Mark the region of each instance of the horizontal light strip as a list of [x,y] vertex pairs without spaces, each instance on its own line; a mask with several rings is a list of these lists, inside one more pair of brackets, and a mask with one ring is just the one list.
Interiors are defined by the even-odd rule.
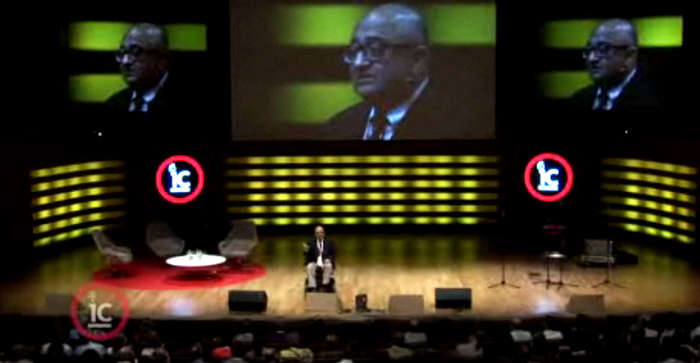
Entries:
[[126,201],[123,199],[110,199],[106,200],[97,200],[86,202],[73,204],[52,209],[40,211],[33,214],[34,221],[35,220],[43,219],[86,210],[93,209],[103,208],[118,205],[123,205]]
[[446,46],[494,46],[496,42],[496,3],[491,3],[474,4],[438,4],[426,6],[424,10],[431,45]]
[[300,189],[314,189],[318,188],[325,189],[348,188],[420,188],[424,189],[433,188],[493,188],[498,187],[498,181],[489,181],[459,180],[455,181],[449,180],[418,180],[414,181],[398,180],[381,180],[361,181],[353,180],[331,181],[263,181],[241,182],[230,182],[225,185],[230,189],[287,189],[291,188]]
[[498,175],[498,169],[488,168],[405,168],[398,167],[388,168],[371,168],[331,168],[309,169],[250,169],[228,170],[226,176],[251,177],[310,176],[465,176]]
[[[82,22],[74,22],[69,25],[68,32],[69,36],[68,41],[69,48],[78,50],[91,51],[115,51],[119,49],[123,38],[126,33],[133,24],[126,22],[88,21]],[[164,26],[168,37],[169,49],[173,51],[206,51],[207,47],[207,40],[206,25],[202,24],[168,24]]]
[[72,231],[63,233],[53,236],[42,238],[33,242],[33,247],[39,247],[62,241],[87,235],[99,230],[104,230],[116,227],[117,225],[112,224],[103,225],[93,226],[81,229],[77,229]]
[[383,155],[357,156],[345,155],[343,156],[265,156],[233,157],[227,158],[227,164],[260,165],[265,165],[272,164],[276,165],[285,164],[395,164],[416,163],[420,164],[425,163],[463,163],[467,164],[482,163],[495,163],[499,160],[498,156],[456,155]]
[[539,79],[540,88],[544,96],[557,99],[568,98],[575,94],[579,90],[592,84],[589,74],[585,71],[552,71],[540,73],[538,77]]
[[601,175],[605,178],[616,179],[623,179],[633,181],[641,181],[649,183],[660,184],[673,187],[695,190],[696,186],[696,183],[691,181],[658,175],[633,172],[609,171],[603,171]]
[[367,224],[395,224],[399,225],[406,224],[470,224],[468,225],[494,223],[497,221],[491,218],[465,217],[324,217],[322,218],[254,218],[256,225],[274,225],[278,226],[287,225],[311,225],[319,222],[327,225],[336,224],[350,225]]
[[[343,47],[349,44],[356,26],[370,8],[363,5],[336,5],[319,4],[305,5],[286,5],[278,7],[276,14],[277,34],[278,41],[284,45],[314,47]],[[431,44],[436,45],[467,46],[494,46],[496,39],[496,4],[483,3],[481,4],[451,4],[429,5],[422,9],[425,15]]]
[[354,91],[350,82],[343,81],[341,82],[309,82],[288,84],[276,88],[274,92],[274,110],[273,115],[283,117],[285,121],[289,121],[300,124],[322,124],[329,120],[333,115],[346,108],[361,101],[361,97]]
[[47,182],[39,183],[32,185],[32,192],[42,192],[48,190],[62,188],[91,183],[97,183],[124,179],[124,174],[97,174],[93,175],[89,175],[58,180]]
[[697,199],[692,195],[659,189],[655,188],[632,185],[602,183],[601,188],[608,191],[631,193],[632,194],[639,194],[651,197],[667,199],[674,201],[695,204]]
[[691,209],[668,204],[634,198],[616,197],[609,196],[601,198],[601,202],[609,204],[619,204],[627,206],[635,207],[654,210],[672,214],[675,214],[686,217],[695,217],[696,211]]
[[282,206],[255,206],[233,207],[228,208],[229,213],[247,214],[290,213],[294,214],[317,213],[401,213],[407,212],[422,213],[462,213],[497,212],[497,206],[491,205],[322,205],[318,206],[312,205],[284,205]]
[[29,175],[33,178],[40,178],[70,173],[87,171],[90,170],[96,170],[120,167],[124,166],[124,162],[120,161],[95,161],[93,162],[67,165],[41,169],[31,171]]
[[691,232],[695,232],[695,225],[692,223],[658,215],[649,213],[643,213],[635,211],[611,209],[605,209],[600,212],[606,215],[616,217],[644,221],[650,223],[658,224]]
[[125,192],[125,187],[121,186],[110,186],[108,187],[100,187],[78,190],[35,198],[32,199],[32,206],[37,206],[61,202],[73,199],[88,197],[107,195],[109,194]]
[[405,193],[392,192],[390,193],[294,193],[248,194],[238,194],[228,195],[227,200],[232,201],[260,202],[315,201],[352,201],[371,200],[384,201],[388,200],[403,201],[459,201],[482,200],[494,200],[498,199],[498,194],[492,193],[433,193],[427,192]]
[[[569,19],[555,21],[546,23],[544,27],[544,45],[550,48],[565,49],[582,49],[587,43],[590,36],[593,31],[604,19]],[[670,17],[654,17],[631,19],[637,28],[639,39],[639,43],[641,47],[679,47],[683,45],[683,18],[679,16],[672,16]]]
[[70,218],[40,225],[34,227],[33,232],[35,234],[45,233],[50,231],[91,222],[122,217],[125,215],[125,211],[116,211],[110,212],[94,213]]
[[108,73],[104,74],[79,74],[70,76],[68,80],[69,86],[69,96],[72,101],[79,102],[104,102],[122,89],[126,88],[126,84],[121,74],[117,73]]
[[193,52],[202,52],[207,51],[207,28],[206,24],[190,24],[168,24],[164,26],[168,37],[169,49],[172,51],[177,51],[182,52],[186,51]]
[[661,237],[661,238],[678,240],[678,241],[686,243],[694,243],[695,239],[686,235],[678,234],[666,230],[640,225],[628,223],[608,223],[608,225],[628,231],[633,232],[642,233],[656,237]]
[[635,159],[608,158],[602,160],[602,164],[609,165],[620,166],[632,168],[649,169],[662,172],[673,173],[688,175],[696,175],[698,171],[696,168],[682,165]]

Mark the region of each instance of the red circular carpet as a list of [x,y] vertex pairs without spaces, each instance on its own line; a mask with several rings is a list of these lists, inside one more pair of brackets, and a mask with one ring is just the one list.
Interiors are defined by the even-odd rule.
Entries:
[[226,264],[202,268],[191,269],[171,266],[160,260],[154,261],[135,261],[129,264],[121,265],[115,270],[104,268],[94,273],[94,282],[127,289],[152,290],[197,289],[215,287],[221,287],[250,281],[265,275],[265,268],[258,265],[251,265],[244,268],[236,267]]

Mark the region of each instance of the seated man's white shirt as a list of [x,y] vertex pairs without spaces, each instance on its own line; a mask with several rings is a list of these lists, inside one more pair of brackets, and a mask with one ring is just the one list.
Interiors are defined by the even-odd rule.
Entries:
[[323,253],[323,244],[319,241],[317,241],[317,245],[319,253],[317,260],[317,265],[322,267],[323,265],[322,255]]

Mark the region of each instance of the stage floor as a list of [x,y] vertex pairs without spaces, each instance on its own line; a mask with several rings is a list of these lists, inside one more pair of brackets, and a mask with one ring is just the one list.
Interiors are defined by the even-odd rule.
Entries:
[[[488,288],[501,280],[501,259],[495,251],[493,238],[480,236],[400,235],[334,235],[338,250],[338,269],[336,276],[338,294],[344,308],[353,310],[355,294],[367,293],[371,310],[386,310],[390,294],[423,294],[427,313],[435,312],[434,289],[440,287],[466,287],[472,289],[473,307],[468,315],[503,317],[565,313],[569,298],[575,294],[604,294],[607,313],[626,314],[700,310],[700,271],[685,259],[649,247],[626,243],[619,246],[639,257],[639,265],[621,266],[614,268],[613,280],[625,288],[606,286],[598,288],[591,287],[606,278],[605,267],[581,267],[569,261],[565,266],[565,281],[580,287],[546,287],[532,282],[545,278],[545,261],[536,253],[520,253],[506,258],[506,282],[518,285],[519,289],[503,287]],[[304,272],[300,247],[307,236],[263,236],[254,256],[254,262],[265,267],[265,275],[250,281],[226,286],[184,290],[125,290],[133,315],[155,318],[187,317],[192,318],[207,318],[229,316],[227,302],[229,290],[266,290],[269,298],[267,315],[302,316],[304,312]],[[93,273],[103,266],[102,258],[94,245],[84,245],[45,260],[32,267],[19,278],[1,283],[0,313],[46,314],[52,311],[45,303],[47,296],[57,294],[74,294],[82,285],[92,281]],[[557,281],[560,272],[553,267],[552,278]]]

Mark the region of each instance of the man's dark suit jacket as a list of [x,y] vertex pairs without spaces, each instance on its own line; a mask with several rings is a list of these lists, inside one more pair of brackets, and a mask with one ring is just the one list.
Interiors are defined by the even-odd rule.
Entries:
[[[322,255],[323,260],[329,259],[334,267],[335,266],[336,254],[336,247],[334,241],[328,238],[324,239],[324,247]],[[317,239],[314,238],[306,242],[308,249],[305,254],[305,265],[312,262],[316,262],[319,252],[317,244]]]
[[[641,69],[638,69],[634,76],[630,80],[613,104],[612,110],[629,111],[658,108],[660,104],[657,94],[653,86]],[[597,85],[591,85],[575,93],[571,99],[572,106],[579,109],[583,109],[592,110],[596,95],[597,89]]]
[[148,112],[143,113],[135,112],[129,112],[133,88],[128,87],[111,96],[105,103],[107,112],[103,128],[106,137],[131,140],[138,139],[146,139],[154,142],[186,138],[197,139],[219,130],[212,125],[201,120],[201,115],[206,115],[209,105],[206,101],[204,91],[194,82],[179,78],[171,72],[161,88],[157,92],[155,97],[148,105]]
[[[454,139],[487,139],[495,137],[495,126],[492,118],[485,118],[471,114],[469,105],[459,98],[452,95],[438,93],[432,84],[431,80],[400,122],[391,140],[431,140]],[[327,138],[337,140],[362,140],[365,132],[372,103],[364,101],[338,113],[328,121]]]

